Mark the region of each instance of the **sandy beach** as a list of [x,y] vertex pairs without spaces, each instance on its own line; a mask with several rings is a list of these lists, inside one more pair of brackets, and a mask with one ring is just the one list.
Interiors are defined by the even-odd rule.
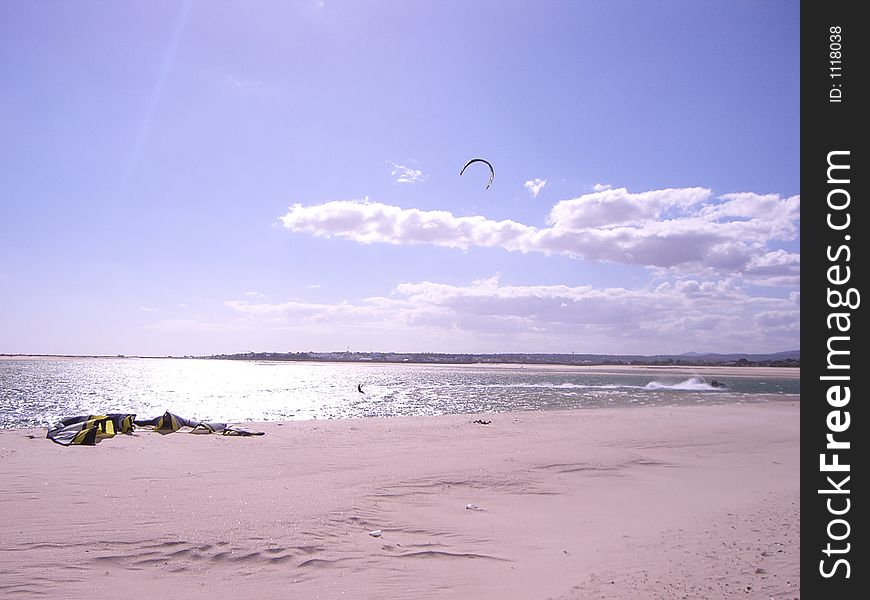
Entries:
[[263,437],[238,438],[180,432],[164,435],[142,429],[106,440],[93,447],[62,447],[47,440],[44,429],[0,430],[0,535],[0,596],[11,598],[63,598],[93,595],[96,589],[128,598],[304,598],[647,599],[698,598],[799,599],[799,401],[774,401],[707,406],[601,409],[473,415],[244,424],[267,432]]

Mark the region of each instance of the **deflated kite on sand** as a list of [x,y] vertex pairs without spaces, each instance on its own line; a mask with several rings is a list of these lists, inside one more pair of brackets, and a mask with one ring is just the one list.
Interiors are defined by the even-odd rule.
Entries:
[[265,432],[252,431],[226,423],[195,421],[167,412],[158,417],[138,420],[135,414],[113,413],[102,415],[84,415],[65,418],[48,430],[46,437],[52,441],[61,445],[94,445],[103,439],[112,437],[118,433],[132,433],[136,427],[149,427],[154,431],[165,433],[175,432],[184,427],[190,428],[192,433],[215,433],[234,436],[263,436]]

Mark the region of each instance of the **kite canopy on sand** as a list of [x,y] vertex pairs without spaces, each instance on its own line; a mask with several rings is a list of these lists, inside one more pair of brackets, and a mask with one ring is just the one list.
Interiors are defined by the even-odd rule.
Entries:
[[488,189],[492,183],[494,178],[494,169],[491,163],[485,159],[479,158],[473,158],[466,163],[463,167],[460,172],[460,177],[467,167],[472,164],[476,162],[481,162],[485,164],[489,167],[490,171],[490,177],[486,189]]
[[94,446],[104,438],[110,438],[119,433],[133,433],[136,427],[150,427],[155,431],[163,433],[175,432],[184,427],[189,427],[192,433],[216,433],[233,436],[264,436],[264,432],[253,431],[224,423],[196,421],[184,418],[167,411],[161,416],[150,419],[136,419],[136,414],[118,413],[108,413],[104,415],[84,415],[65,418],[47,432],[46,438],[63,446],[78,445]]

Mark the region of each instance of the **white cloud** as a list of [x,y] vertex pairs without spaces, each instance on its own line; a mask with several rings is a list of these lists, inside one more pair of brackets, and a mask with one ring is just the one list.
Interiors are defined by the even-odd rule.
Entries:
[[526,181],[523,186],[530,192],[533,197],[537,197],[540,192],[547,184],[547,180],[545,179],[535,178],[537,179]]
[[795,240],[799,232],[800,198],[748,193],[728,194],[715,198],[707,188],[667,189],[636,193],[621,188],[602,190],[557,203],[550,211],[545,229],[508,220],[494,221],[482,216],[457,216],[450,212],[409,209],[365,200],[337,201],[311,206],[293,205],[281,219],[288,230],[324,237],[336,236],[362,243],[427,244],[465,249],[474,246],[503,248],[508,251],[537,252],[568,255],[589,260],[638,265],[660,269],[678,268],[683,272],[744,276],[769,285],[794,285],[799,279],[799,256],[772,247],[773,242]]
[[659,220],[665,210],[675,208],[687,208],[705,201],[710,197],[710,191],[702,188],[667,189],[631,194],[624,188],[595,192],[573,199],[559,202],[551,210],[548,221],[554,228],[570,231],[579,231],[601,227],[610,227],[622,225],[643,226]]
[[424,182],[429,178],[420,170],[405,166],[393,163],[388,163],[391,167],[391,174],[397,183],[420,183]]
[[593,187],[593,191],[597,192],[612,189],[612,185],[608,184],[596,183]]
[[359,305],[355,306],[345,302],[332,304],[307,303],[300,301],[291,301],[279,304],[257,303],[241,300],[230,300],[223,304],[235,311],[256,319],[277,322],[284,322],[297,319],[334,322],[345,321],[354,321],[363,317],[377,318],[377,309]]
[[796,286],[800,284],[800,255],[780,250],[775,250],[751,258],[746,266],[745,275],[756,283],[764,285],[792,285]]
[[143,306],[139,307],[139,310],[143,312],[155,312],[159,309],[157,309],[153,307],[152,307]]
[[349,201],[335,201],[308,207],[296,204],[281,219],[285,227],[293,231],[309,233],[321,237],[337,236],[363,243],[416,244],[430,244],[460,248],[478,245],[491,247],[504,246],[510,249],[521,249],[516,240],[533,229],[511,221],[492,221],[480,216],[458,217],[447,211],[425,211],[417,209],[405,209],[380,203],[353,200]]
[[299,331],[314,328],[323,333],[337,332],[349,336],[374,333],[394,339],[425,338],[433,351],[449,351],[464,341],[474,344],[476,351],[508,351],[537,352],[560,351],[631,353],[636,352],[681,352],[696,348],[715,348],[721,351],[771,351],[799,347],[799,307],[792,299],[753,297],[732,280],[708,281],[687,280],[638,289],[553,285],[517,286],[503,284],[497,276],[462,286],[425,281],[399,284],[390,297],[369,298],[356,302],[326,303],[290,302],[275,304],[229,301],[224,303],[250,326],[276,326]]

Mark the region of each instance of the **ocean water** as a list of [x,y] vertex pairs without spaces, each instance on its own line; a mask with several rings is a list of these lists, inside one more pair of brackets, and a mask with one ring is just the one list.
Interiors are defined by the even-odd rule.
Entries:
[[0,358],[0,429],[49,426],[68,416],[112,412],[135,413],[142,419],[157,416],[167,410],[191,419],[239,423],[265,421],[504,412],[523,410],[579,409],[597,407],[666,405],[791,400],[800,394],[800,377],[717,376],[727,389],[712,387],[709,374],[609,372],[601,369],[523,365],[498,366],[390,364],[263,362],[224,360],[111,358],[39,358]]

